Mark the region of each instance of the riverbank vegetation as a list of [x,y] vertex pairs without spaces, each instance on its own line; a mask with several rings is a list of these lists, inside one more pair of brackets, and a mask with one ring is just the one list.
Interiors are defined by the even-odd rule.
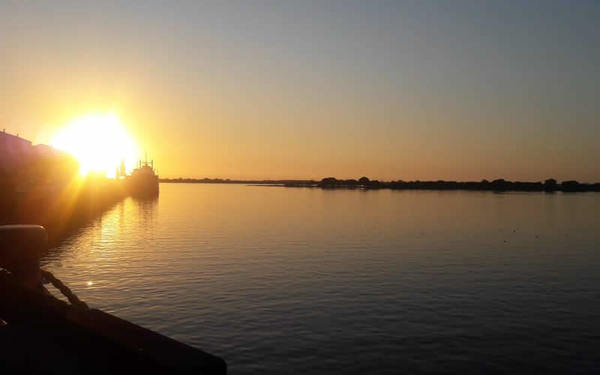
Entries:
[[600,183],[583,183],[573,180],[558,182],[554,179],[548,179],[542,182],[509,181],[504,179],[473,181],[447,181],[443,180],[431,181],[405,181],[401,180],[389,181],[372,180],[366,177],[362,177],[358,179],[339,179],[332,177],[327,177],[319,181],[315,180],[253,180],[215,179],[204,178],[200,179],[189,178],[161,179],[160,183],[208,183],[239,184],[268,185],[290,187],[305,187],[329,189],[383,189],[406,190],[460,190],[483,191],[503,191],[564,192],[600,192]]
[[[328,176],[313,186],[328,189],[342,188],[381,189],[412,190],[465,190],[500,191],[524,191],[553,192],[557,191],[568,192],[578,192],[593,191],[600,192],[600,183],[582,183],[572,180],[558,183],[555,179],[548,179],[543,182],[534,182],[512,181],[501,179],[497,179],[492,181],[484,180],[478,182],[468,181],[467,182],[438,180],[439,181],[404,181],[400,180],[385,182],[362,177],[358,180],[352,179],[343,180]],[[287,187],[307,186],[303,184],[286,184]]]

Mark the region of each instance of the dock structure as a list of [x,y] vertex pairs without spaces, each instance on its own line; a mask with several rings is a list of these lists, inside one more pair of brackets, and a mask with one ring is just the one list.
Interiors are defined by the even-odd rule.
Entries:
[[124,163],[117,174],[117,179],[109,178],[103,173],[90,173],[85,176],[80,175],[78,162],[72,155],[44,144],[32,145],[31,141],[3,131],[0,134],[0,224],[39,224],[44,226],[48,232],[51,243],[56,244],[70,232],[93,218],[98,216],[129,195],[146,199],[158,197],[158,176],[154,174],[153,163],[142,166],[134,171],[132,176],[126,176]]
[[[96,309],[90,309],[73,295],[67,295],[71,304],[53,297],[43,286],[44,274],[36,261],[39,249],[45,240],[45,231],[40,226],[0,226],[0,329],[0,373],[33,374],[226,374],[227,366],[223,359]],[[66,287],[59,285],[62,292],[70,292]]]

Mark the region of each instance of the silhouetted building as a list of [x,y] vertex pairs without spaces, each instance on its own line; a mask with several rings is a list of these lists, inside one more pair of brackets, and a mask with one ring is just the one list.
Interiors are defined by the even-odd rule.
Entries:
[[31,141],[22,138],[17,135],[13,135],[8,133],[6,133],[4,129],[0,134],[0,150],[11,152],[25,152],[32,146]]
[[5,173],[16,168],[26,161],[26,160],[31,154],[32,150],[32,146],[31,142],[18,136],[7,133],[3,130],[0,134],[0,169]]
[[4,180],[3,189],[8,189],[19,192],[26,191],[39,187],[56,189],[65,185],[78,173],[79,167],[78,163],[74,157],[67,153],[47,145],[32,145],[31,141],[22,138],[2,131],[0,135],[0,177]]

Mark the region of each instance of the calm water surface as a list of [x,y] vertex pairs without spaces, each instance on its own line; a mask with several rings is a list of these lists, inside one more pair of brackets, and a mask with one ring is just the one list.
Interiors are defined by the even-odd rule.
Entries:
[[160,198],[154,201],[125,200],[54,248],[43,263],[89,304],[225,358],[232,374],[328,373],[597,373],[600,369],[600,193],[570,194],[464,192],[323,190],[233,185],[188,184],[162,184]]

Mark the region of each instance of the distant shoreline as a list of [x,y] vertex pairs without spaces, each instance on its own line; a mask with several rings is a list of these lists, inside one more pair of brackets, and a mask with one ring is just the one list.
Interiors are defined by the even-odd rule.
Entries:
[[441,180],[435,181],[383,181],[373,180],[363,177],[357,180],[351,179],[337,179],[332,176],[319,181],[313,180],[248,180],[214,179],[205,178],[201,179],[184,178],[168,179],[160,179],[160,183],[196,183],[219,184],[246,184],[267,186],[296,187],[331,189],[351,189],[374,190],[382,189],[403,190],[455,190],[478,191],[494,191],[498,192],[507,191],[552,192],[600,192],[600,183],[583,183],[573,180],[558,182],[552,178],[541,182],[534,182],[512,181],[501,179],[491,181],[483,180],[478,182],[472,181],[445,181]]
[[173,179],[165,178],[160,178],[158,182],[165,183],[204,183],[235,184],[241,184],[264,185],[281,185],[298,183],[317,184],[319,181],[311,180],[247,180],[225,179],[214,179],[204,178],[200,179],[188,178],[177,178]]

